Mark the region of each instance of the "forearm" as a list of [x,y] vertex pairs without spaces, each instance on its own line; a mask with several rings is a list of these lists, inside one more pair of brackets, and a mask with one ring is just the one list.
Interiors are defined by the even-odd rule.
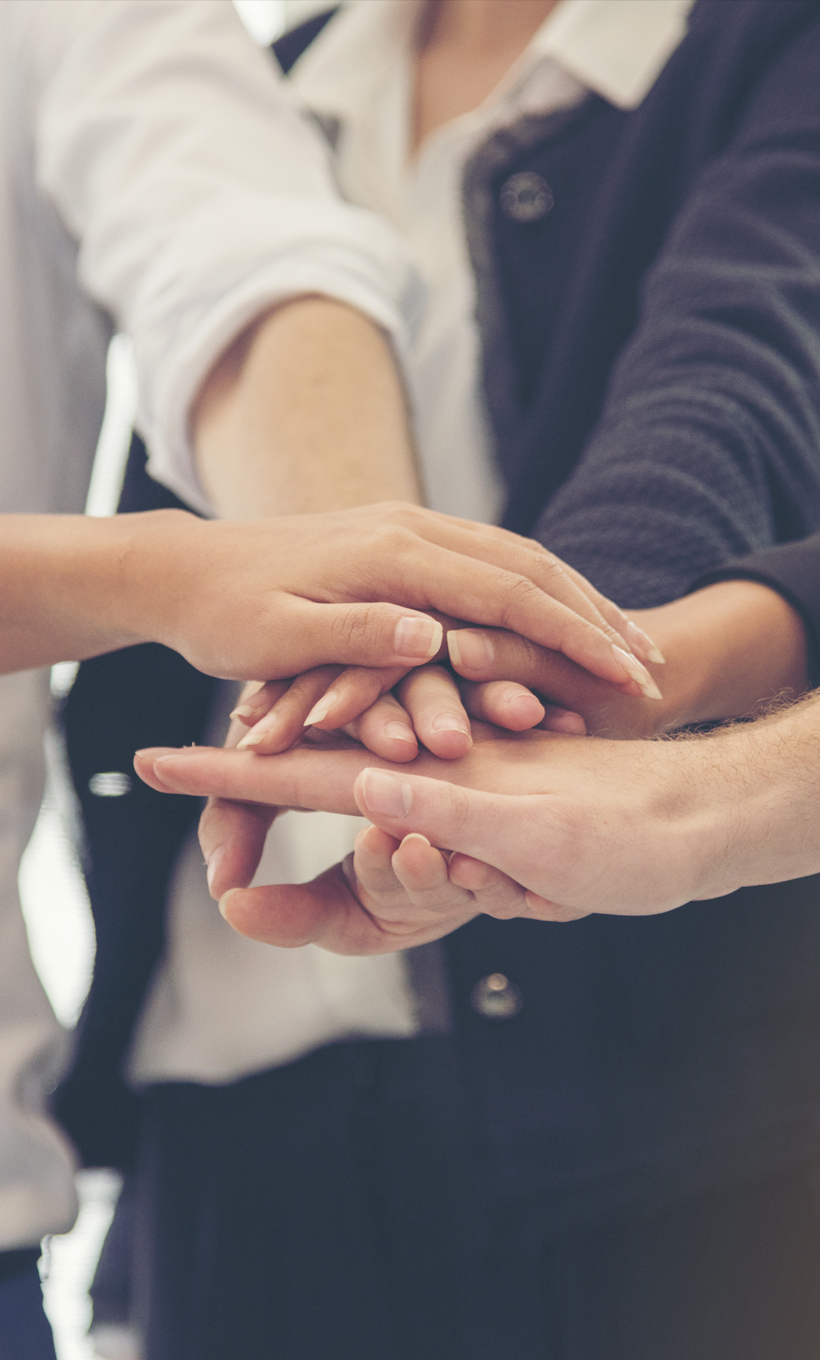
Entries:
[[78,660],[142,641],[160,639],[166,630],[163,616],[169,593],[168,575],[175,552],[188,522],[193,530],[197,521],[172,510],[141,515],[109,518],[21,515],[0,517],[0,667],[2,673],[69,660]]
[[807,652],[804,628],[799,615],[780,594],[766,586],[749,581],[739,580],[712,585],[658,609],[634,612],[634,617],[657,641],[667,658],[667,665],[655,673],[664,690],[663,727],[667,729],[687,724],[743,716],[762,703],[781,695],[796,698],[808,689]]
[[235,519],[347,508],[387,500],[420,501],[421,495],[403,390],[389,344],[377,327],[354,309],[323,297],[297,299],[267,314],[225,354],[204,385],[193,414],[192,429],[201,479],[219,513]]

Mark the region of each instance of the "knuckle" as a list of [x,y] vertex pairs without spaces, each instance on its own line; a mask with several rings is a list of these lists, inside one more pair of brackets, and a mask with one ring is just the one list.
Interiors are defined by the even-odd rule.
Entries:
[[330,627],[332,641],[338,649],[354,655],[368,650],[368,646],[380,636],[381,608],[375,604],[364,604],[342,610],[333,616]]
[[515,622],[521,610],[535,602],[541,593],[535,585],[525,577],[517,574],[509,573],[505,579],[504,624],[515,632]]

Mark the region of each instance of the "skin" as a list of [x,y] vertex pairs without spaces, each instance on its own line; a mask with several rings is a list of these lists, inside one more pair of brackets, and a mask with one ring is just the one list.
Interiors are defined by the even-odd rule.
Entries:
[[[377,824],[360,836],[354,858],[305,885],[230,891],[221,900],[222,913],[239,932],[285,947],[315,942],[335,953],[383,953],[441,937],[482,911],[494,916],[566,922],[595,911],[613,914],[655,914],[689,901],[720,896],[747,884],[776,881],[820,870],[816,826],[820,805],[820,700],[813,697],[781,714],[710,736],[672,742],[614,742],[537,733],[499,737],[492,729],[478,728],[473,750],[461,760],[445,764],[423,753],[410,771],[376,761],[360,749],[301,748],[265,762],[239,752],[196,750],[183,753],[144,752],[137,759],[137,770],[155,788],[196,793],[211,787],[227,798],[277,799],[285,805],[361,812]],[[248,878],[252,863],[232,865],[234,878]],[[447,858],[428,844],[433,837],[455,852]],[[271,810],[258,807],[260,834]]]
[[[711,736],[666,743],[569,737],[537,731],[502,735],[494,728],[474,723],[474,745],[464,757],[447,763],[423,752],[410,768],[376,761],[362,749],[328,739],[269,760],[231,749],[139,753],[135,767],[143,778],[161,791],[214,795],[200,827],[211,887],[230,923],[243,934],[283,946],[314,942],[341,953],[383,952],[441,937],[481,911],[503,918],[520,915],[550,921],[575,919],[592,911],[638,914],[669,910],[691,899],[721,895],[747,883],[768,882],[814,870],[813,836],[807,834],[817,797],[798,757],[801,742],[820,747],[816,699],[777,716]],[[268,829],[280,806],[360,812],[376,824],[359,836],[354,856],[308,885],[249,889]],[[750,585],[748,632],[757,606],[771,605],[770,622],[780,617],[786,636],[803,634],[794,612],[774,593],[751,583],[733,582],[707,589],[728,605],[737,587]],[[686,620],[690,605],[685,601],[657,613]],[[715,703],[726,690],[720,667],[715,666]],[[782,807],[772,793],[778,779],[784,788]],[[702,666],[692,666],[698,687],[703,687]],[[774,678],[782,652],[772,649]],[[760,761],[773,777],[761,782]],[[796,659],[794,679],[806,680]]]
[[558,0],[452,0],[433,0],[427,5],[420,29],[414,97],[413,150],[435,129],[454,118],[475,108],[491,93],[524,50]]
[[250,523],[205,522],[177,510],[93,520],[78,516],[0,516],[0,672],[86,657],[143,641],[158,641],[178,650],[201,671],[242,680],[256,675],[289,676],[327,662],[408,669],[441,651],[442,627],[423,611],[473,607],[477,616],[513,627],[538,638],[559,640],[602,673],[621,675],[605,625],[590,602],[584,619],[540,587],[562,588],[562,573],[547,556],[515,536],[406,505],[383,505],[333,513],[284,517]]

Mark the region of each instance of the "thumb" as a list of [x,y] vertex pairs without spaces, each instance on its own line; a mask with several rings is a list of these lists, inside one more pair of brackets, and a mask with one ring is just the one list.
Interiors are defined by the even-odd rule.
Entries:
[[437,779],[395,773],[388,770],[369,767],[359,773],[354,785],[354,797],[361,814],[399,840],[411,832],[422,833],[437,847],[458,851],[495,864],[503,841],[508,840],[506,819],[500,808],[517,800],[509,796],[469,789]]
[[[443,647],[443,626],[438,620],[426,614],[393,604],[376,603],[327,604],[299,600],[297,617],[293,621],[293,631],[299,638],[298,646],[286,647],[288,675],[328,663],[382,667],[418,665],[432,660]],[[282,630],[281,625],[274,630],[278,650],[274,659],[274,670],[277,675],[282,673]]]
[[210,798],[201,816],[199,826],[199,840],[207,868],[207,882],[212,896],[218,900],[230,889],[239,887],[244,888],[250,883],[259,865],[268,831],[279,812],[277,807],[258,804],[250,804]]

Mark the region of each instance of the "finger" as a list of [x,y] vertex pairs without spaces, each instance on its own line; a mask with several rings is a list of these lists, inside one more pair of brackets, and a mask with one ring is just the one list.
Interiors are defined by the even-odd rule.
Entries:
[[325,664],[383,667],[408,667],[426,663],[438,654],[442,644],[443,628],[438,619],[389,603],[344,604],[318,603],[291,594],[278,603],[277,631],[286,636],[299,636],[298,664],[293,664],[293,654],[289,652],[291,670],[303,672]]
[[[526,639],[507,632],[485,630],[456,630],[448,633],[447,640],[451,663],[456,673],[475,683],[505,678],[524,685],[541,695],[555,699],[562,706],[571,706],[574,695],[586,695],[589,702],[599,704],[606,701],[606,691],[602,691],[593,677],[562,654],[551,649],[539,647]],[[660,693],[650,676],[648,685],[631,684],[620,688],[637,696],[659,698]]]
[[371,826],[359,833],[354,850],[353,871],[357,894],[372,916],[395,927],[398,923],[421,930],[433,928],[437,934],[447,933],[465,923],[477,913],[471,894],[449,881],[447,858],[423,836],[411,832],[400,843],[379,828]]
[[257,755],[272,755],[287,749],[302,735],[306,721],[320,696],[324,696],[339,673],[339,667],[323,666],[303,673],[288,683],[279,682],[281,689],[273,705],[238,742],[238,750],[253,749]]
[[230,715],[231,720],[237,720],[245,727],[253,727],[257,721],[269,711],[288,687],[290,681],[286,680],[268,681],[269,682],[250,681],[243,688],[236,705]]
[[587,736],[587,726],[581,714],[548,703],[545,707],[545,715],[543,719],[538,725],[540,729],[571,736]]
[[392,928],[375,920],[358,902],[341,865],[335,865],[310,883],[301,885],[277,885],[229,892],[220,900],[220,910],[231,926],[245,936],[281,947],[294,948],[313,943],[331,952],[346,955],[365,955],[395,952],[438,937],[443,932],[440,922],[420,930],[411,925]]
[[383,898],[403,891],[396,877],[392,862],[393,853],[398,849],[400,842],[378,827],[369,824],[357,834],[354,845],[354,868],[356,881],[364,891],[373,896]]
[[458,688],[451,675],[441,667],[431,665],[410,672],[399,685],[397,691],[398,698],[410,717],[419,740],[434,754],[444,759],[456,759],[466,755],[472,745],[470,722],[461,700]]
[[550,862],[549,825],[544,795],[516,795],[492,793],[466,788],[444,781],[371,766],[356,776],[354,794],[360,813],[398,839],[415,830],[431,841],[493,865],[527,888],[534,888],[534,865]]
[[512,731],[522,731],[537,726],[545,717],[545,707],[533,693],[522,685],[506,681],[491,681],[482,684],[462,683],[460,689],[465,708],[469,715]]
[[447,857],[426,838],[419,833],[411,833],[405,836],[393,854],[391,862],[395,876],[415,910],[434,916],[459,916],[458,924],[471,918],[478,913],[472,893],[449,878]]
[[448,868],[451,882],[472,894],[479,912],[501,919],[530,915],[526,890],[513,879],[491,865],[457,852],[451,856]]
[[451,879],[471,891],[481,912],[503,920],[521,916],[540,920],[559,922],[581,919],[590,913],[557,904],[524,889],[511,878],[490,865],[456,852],[451,856],[449,869]]
[[281,755],[261,760],[249,752],[205,747],[176,749],[156,748],[138,752],[135,758],[135,769],[144,781],[162,793],[177,793],[314,810],[319,809],[355,815],[358,810],[353,794],[353,783],[360,770],[374,761],[371,754],[345,739],[322,734],[325,738],[321,746],[295,748]]
[[334,952],[381,952],[381,933],[358,904],[338,864],[312,882],[304,885],[275,885],[230,891],[220,899],[220,910],[228,923],[241,935],[284,948],[295,948],[314,943],[333,950],[333,944],[357,946],[337,948]]
[[404,709],[392,695],[388,694],[381,697],[364,713],[346,726],[345,731],[359,741],[369,750],[385,759],[403,763],[415,759],[418,753],[418,744],[414,730]]
[[408,671],[406,667],[381,668],[349,667],[341,671],[331,687],[314,706],[305,719],[305,726],[315,727],[325,731],[331,731],[346,727],[374,704],[384,694],[388,693]]
[[[487,681],[497,679],[511,679],[543,692],[549,692],[547,688],[555,679],[572,673],[566,656],[560,654],[566,648],[539,647],[525,637],[502,631],[463,629],[448,631],[447,642],[451,664],[458,674],[471,681]],[[654,699],[661,699],[660,691],[652,677],[641,664],[628,659],[630,670],[629,682],[621,685],[624,691]]]
[[211,896],[219,900],[228,889],[247,886],[252,880],[260,862],[268,831],[280,809],[257,804],[248,804],[210,798],[201,816],[199,826],[199,840],[206,864],[208,885]]
[[[648,681],[643,666],[627,649],[624,637],[609,625],[583,591],[567,576],[557,558],[532,545],[501,550],[499,537],[482,534],[480,525],[469,531],[457,530],[460,551],[453,551],[427,539],[421,552],[418,535],[408,534],[398,541],[380,592],[453,617],[510,630],[564,653],[598,677],[617,685],[627,685],[631,680]],[[292,652],[288,652],[290,671],[308,669],[327,662],[374,665],[416,665],[434,657],[442,639],[429,620],[391,604],[321,604],[293,595],[279,603],[288,635],[300,637],[297,665]],[[511,571],[485,558],[518,560],[524,572]],[[468,558],[462,554],[469,550],[477,555]]]
[[[488,531],[486,526],[451,520],[448,532],[442,533],[440,526],[420,523],[417,531],[433,545],[433,532],[437,544],[507,571],[512,575],[516,573],[566,608],[571,615],[592,625],[620,650],[633,655],[633,642],[637,641],[642,654],[648,651],[645,659],[654,660],[661,656],[651,639],[627,619],[621,610],[598,591],[583,576],[533,540],[512,536],[505,530]],[[549,642],[516,625],[507,625],[529,637],[562,651],[603,678],[614,678],[602,674],[569,648],[554,640]],[[438,604],[448,612],[478,622],[478,617],[470,608]],[[582,637],[582,630],[574,630],[576,641]],[[485,612],[482,621],[491,622]],[[560,613],[556,612],[555,621],[560,622]]]
[[135,770],[141,780],[158,792],[173,794],[186,791],[175,787],[173,783],[166,783],[155,770],[155,759],[165,755],[174,756],[178,754],[177,748],[161,748],[148,748],[136,752],[133,761]]
[[665,664],[665,657],[651,637],[622,611],[619,607],[595,589],[589,581],[563,560],[561,564],[566,573],[595,604],[601,613],[615,630],[623,637],[635,655],[644,663]]

